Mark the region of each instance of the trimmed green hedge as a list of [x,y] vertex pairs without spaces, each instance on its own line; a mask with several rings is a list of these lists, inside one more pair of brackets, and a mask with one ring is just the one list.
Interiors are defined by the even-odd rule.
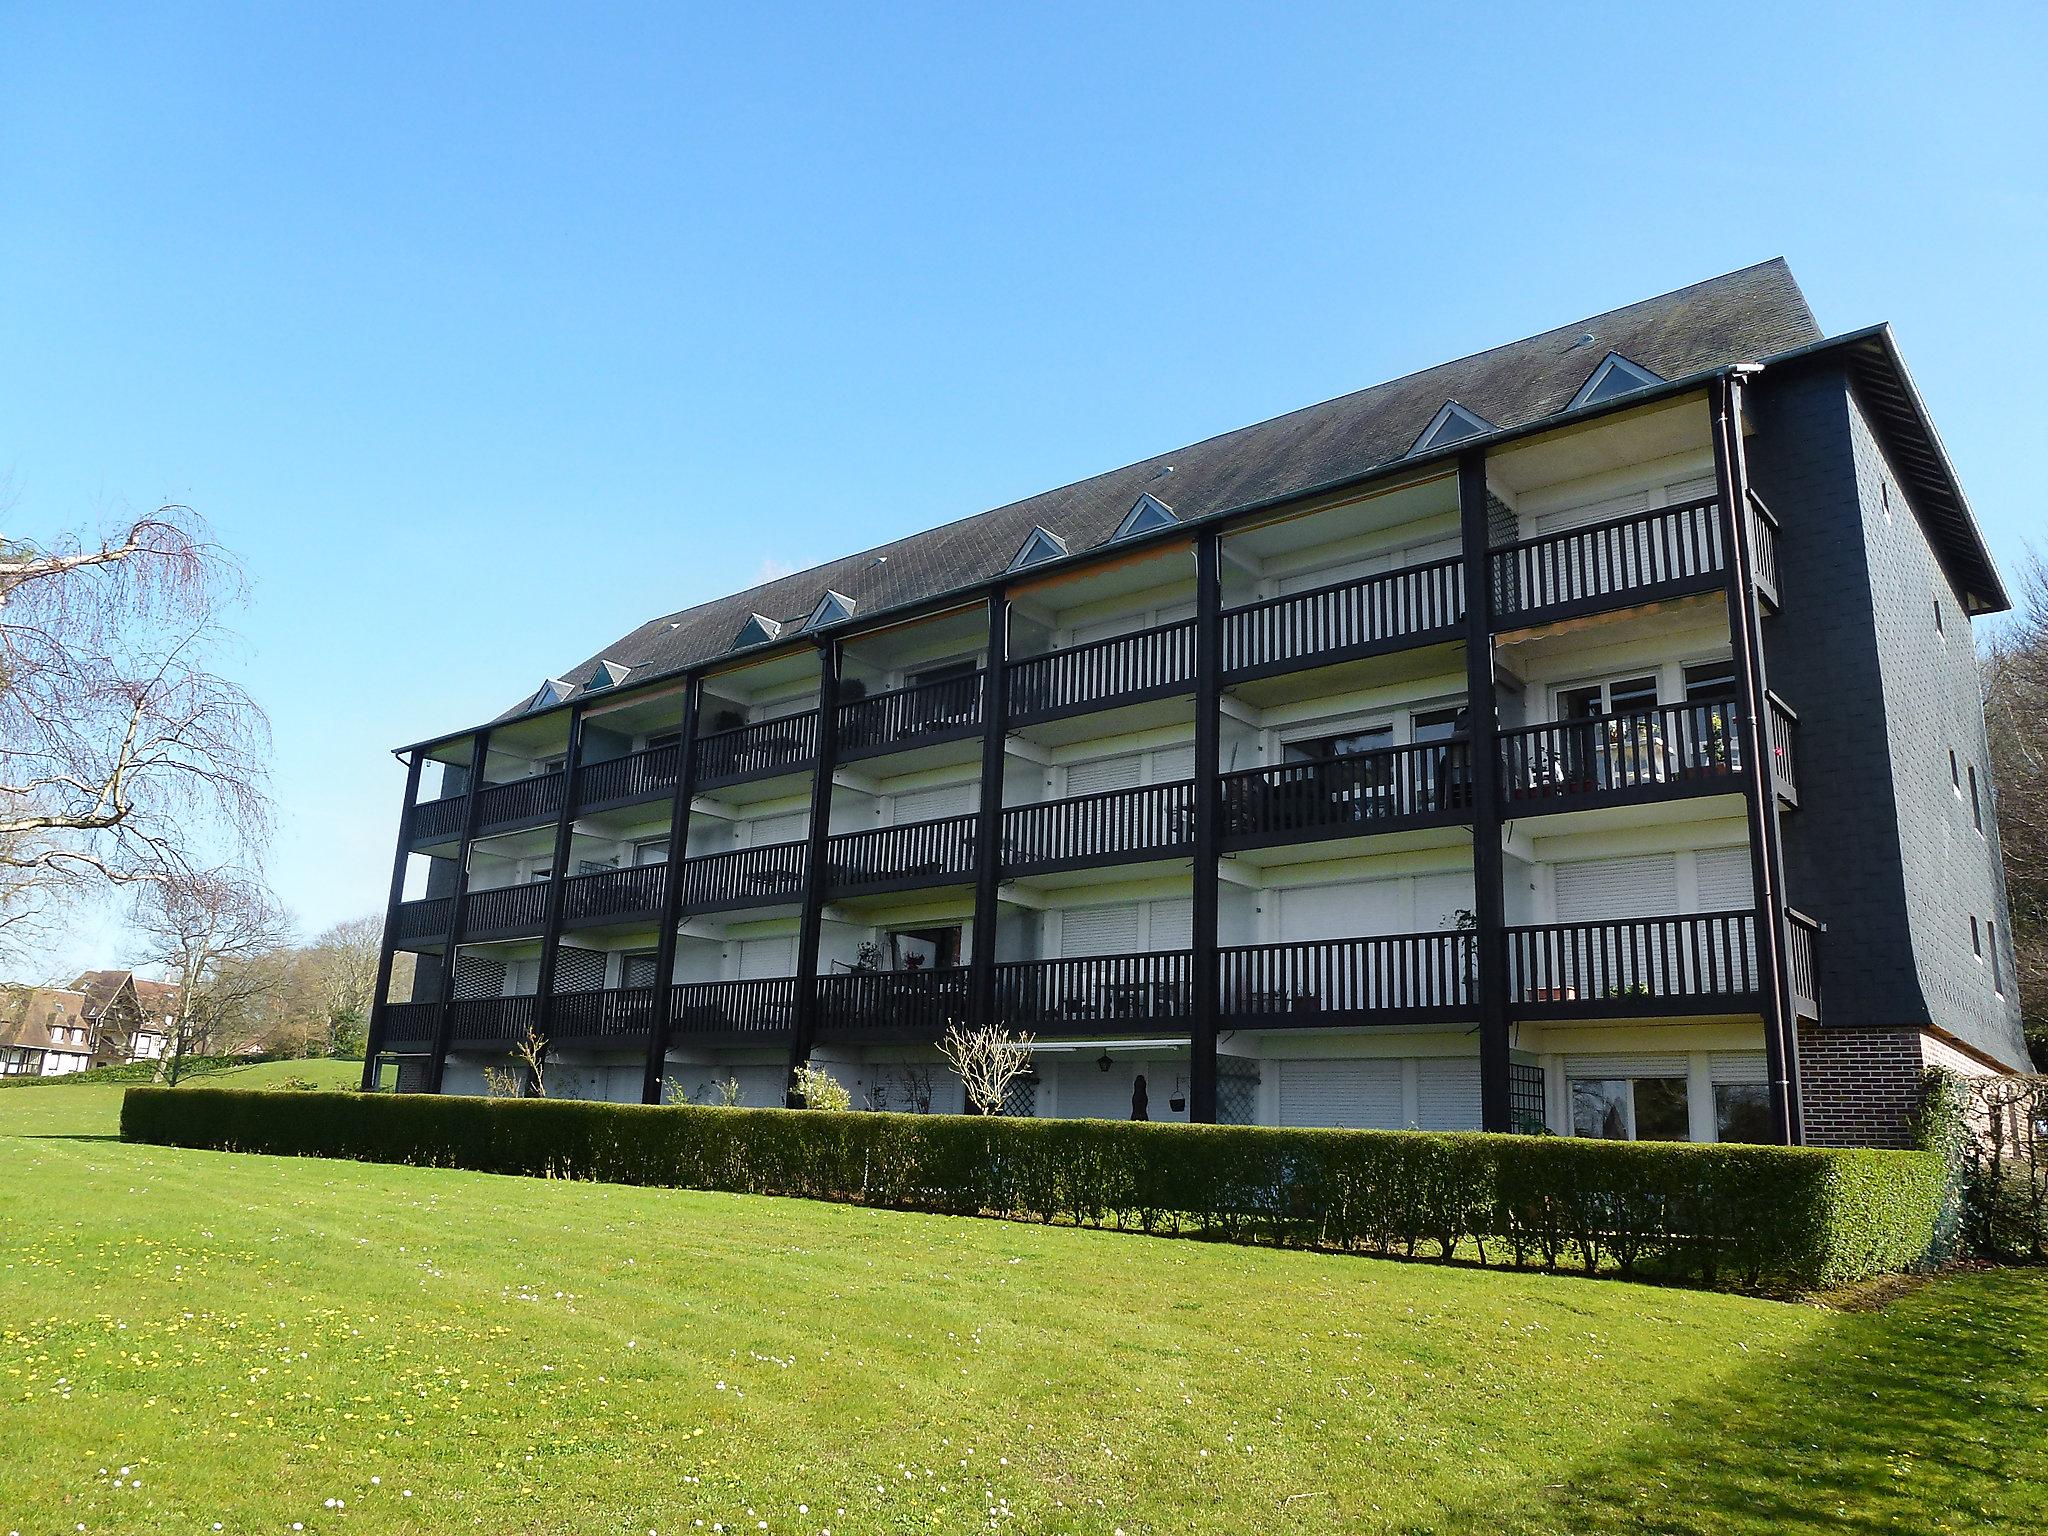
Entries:
[[883,1207],[1208,1236],[1232,1241],[1596,1270],[1754,1289],[1814,1289],[1915,1266],[1927,1258],[1945,1186],[1942,1159],[1929,1153],[1610,1142],[1557,1138],[631,1105],[555,1100],[139,1088],[125,1095],[123,1139],[164,1145],[325,1157],[833,1200]]

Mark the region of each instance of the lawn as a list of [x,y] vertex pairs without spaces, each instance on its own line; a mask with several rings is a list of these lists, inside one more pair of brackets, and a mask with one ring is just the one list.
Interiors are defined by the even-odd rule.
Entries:
[[1950,1276],[1862,1313],[1559,1277],[1478,1272],[720,1195],[132,1147],[110,1140],[117,1090],[48,1088],[0,1096],[0,1532],[161,1531],[810,1532],[1557,1531],[2034,1530],[2048,1474],[2048,1275],[2011,1272]]

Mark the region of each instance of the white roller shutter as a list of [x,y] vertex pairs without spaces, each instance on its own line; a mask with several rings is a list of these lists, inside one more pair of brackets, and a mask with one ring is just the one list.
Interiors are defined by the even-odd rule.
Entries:
[[1555,869],[1557,919],[1563,923],[1594,922],[1675,914],[1679,911],[1675,855],[1667,854],[1560,864]]
[[1414,878],[1413,932],[1453,931],[1458,927],[1458,912],[1476,910],[1474,883],[1470,875],[1420,875]]
[[741,940],[738,945],[740,980],[772,979],[793,975],[795,971],[795,940],[791,935]]
[[1140,950],[1139,913],[1136,906],[1126,906],[1071,909],[1062,914],[1062,957],[1126,954]]
[[1718,485],[1715,475],[1709,474],[1704,476],[1668,483],[1665,488],[1665,505],[1678,506],[1718,496]]
[[1177,782],[1193,778],[1195,768],[1195,748],[1191,745],[1158,749],[1150,753],[1150,781],[1155,784]]
[[1480,1089],[1480,1070],[1477,1061],[1422,1059],[1417,1063],[1418,1073],[1417,1125],[1420,1129],[1436,1131],[1481,1130]]
[[1189,949],[1193,942],[1193,915],[1191,898],[1176,898],[1149,902],[1150,922],[1149,948],[1153,951]]
[[1406,893],[1401,881],[1370,881],[1331,886],[1286,889],[1278,894],[1278,925],[1280,942],[1302,942],[1406,931]]
[[1684,1056],[1635,1054],[1591,1054],[1566,1057],[1565,1075],[1571,1079],[1657,1078],[1687,1078],[1688,1062]]
[[[1092,1063],[1064,1063],[1059,1069],[1057,1080],[1057,1117],[1065,1119],[1078,1118],[1129,1119],[1134,1080],[1139,1068],[1134,1065],[1116,1063],[1105,1073]],[[1166,1106],[1152,1074],[1148,1073],[1148,1115],[1154,1102],[1162,1112]]]
[[1279,1065],[1280,1123],[1284,1126],[1396,1129],[1403,1128],[1401,1068],[1398,1061],[1320,1060],[1283,1060]]
[[968,783],[941,786],[896,794],[893,804],[893,821],[896,825],[969,813],[976,809],[978,802],[978,787]]
[[1754,882],[1749,852],[1746,848],[1702,850],[1695,855],[1698,909],[1705,912],[1748,910],[1754,906]]
[[1709,1080],[1716,1085],[1759,1085],[1768,1083],[1767,1060],[1763,1052],[1733,1052],[1729,1053],[1714,1053],[1709,1056]]
[[806,836],[809,818],[807,812],[800,811],[776,816],[758,818],[748,823],[748,846],[759,847],[801,840]]
[[1067,770],[1067,795],[1076,796],[1105,792],[1138,786],[1141,777],[1140,758],[1135,755],[1097,759],[1070,765]]
[[1649,504],[1649,492],[1643,489],[1620,496],[1543,514],[1538,521],[1538,534],[1546,534],[1608,521],[1647,509]]

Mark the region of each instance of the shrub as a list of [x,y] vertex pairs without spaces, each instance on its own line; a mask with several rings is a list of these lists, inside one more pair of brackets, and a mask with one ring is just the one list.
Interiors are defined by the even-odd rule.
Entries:
[[1974,1256],[2006,1262],[2048,1261],[2048,1075],[1966,1076],[1939,1070],[1929,1073],[1916,1129],[1919,1145],[1942,1155],[1950,1171],[1956,1247]]
[[121,1126],[127,1140],[236,1151],[307,1155],[846,1201],[873,1206],[1194,1235],[1244,1242],[1587,1270],[1762,1290],[1822,1288],[1923,1263],[1929,1253],[1946,1179],[1942,1159],[1929,1153],[1605,1142],[1568,1138],[1173,1125],[1108,1121],[730,1109],[414,1095],[299,1094],[139,1088],[126,1095]]

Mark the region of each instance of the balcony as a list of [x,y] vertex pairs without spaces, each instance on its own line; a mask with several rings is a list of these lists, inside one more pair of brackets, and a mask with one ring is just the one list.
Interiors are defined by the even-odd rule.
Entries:
[[691,858],[683,862],[681,904],[683,911],[694,912],[796,903],[802,898],[809,862],[809,842],[793,841]]
[[673,793],[680,770],[680,750],[673,744],[581,765],[576,776],[575,806],[579,813],[632,804]]
[[1422,1024],[1476,1019],[1476,939],[1470,932],[1428,933],[1233,947],[1222,949],[1219,1011],[1229,1028],[1326,1028],[1368,1024]]
[[551,1043],[581,1042],[600,1043],[616,1041],[642,1045],[661,1017],[662,989],[655,985],[586,992],[558,994],[551,1000],[547,1032]]
[[386,1049],[404,1048],[421,1049],[431,1046],[435,1037],[440,1013],[439,1004],[430,1002],[391,1003],[385,1008],[382,1045]]
[[827,845],[827,883],[836,892],[875,894],[971,880],[974,873],[977,814],[965,814],[830,836]]
[[818,712],[814,709],[700,736],[693,745],[696,755],[695,783],[698,788],[711,788],[807,770],[815,761],[817,749]]
[[664,863],[606,871],[569,878],[563,881],[563,926],[588,925],[658,919],[666,896],[668,868]]
[[1379,749],[1361,753],[1238,771],[1222,776],[1222,836],[1225,848],[1242,848],[1453,824],[1471,820],[1472,791],[1468,742],[1455,740]]
[[1462,558],[1454,557],[1261,601],[1225,612],[1221,619],[1224,680],[1241,682],[1317,665],[1324,665],[1458,639],[1464,614]]
[[1100,1032],[1186,1031],[1192,1016],[1193,953],[1190,949],[1109,956],[1006,963],[995,967],[996,1015],[1007,1029],[1047,1036],[1087,1036]]
[[565,785],[565,773],[558,770],[504,783],[484,786],[477,794],[476,816],[478,833],[495,832],[555,820],[561,810]]
[[1602,1018],[1754,1011],[1758,1006],[1758,957],[1754,912],[1743,910],[1586,923],[1512,927],[1507,929],[1510,1009],[1521,1019]]
[[401,902],[395,910],[392,924],[394,943],[401,945],[443,940],[447,935],[453,915],[454,904],[452,897],[432,897],[423,899]]
[[815,983],[818,1031],[844,1038],[929,1041],[938,1039],[952,1022],[966,1022],[971,1010],[968,967],[955,966],[888,972],[854,971],[818,977]]
[[1195,672],[1195,623],[1188,619],[1011,661],[1008,670],[1008,711],[1012,725],[1026,725],[1073,714],[1124,706],[1191,691]]
[[977,735],[982,727],[986,674],[976,673],[888,691],[842,703],[837,710],[837,753],[839,761],[849,761]]
[[1797,775],[1797,715],[1781,700],[1771,693],[1767,698],[1772,781],[1776,792],[1788,805],[1795,806],[1799,803]]
[[415,804],[411,809],[408,820],[408,838],[414,845],[459,839],[464,829],[468,803],[467,796],[459,794]]
[[469,892],[464,899],[462,936],[465,940],[539,935],[545,927],[548,909],[549,885],[545,880],[529,883]]
[[1007,808],[1001,818],[1001,854],[1005,874],[1040,873],[1107,862],[1133,861],[1141,858],[1185,856],[1192,852],[1195,810],[1195,784],[1190,780],[1118,790]]
[[786,1040],[793,1023],[798,982],[793,977],[676,984],[670,988],[670,1038],[680,1038],[780,1042]]
[[1724,581],[1728,557],[1716,498],[1659,508],[1510,544],[1489,553],[1494,631],[1511,630],[1714,590]]
[[474,1043],[507,1044],[520,1039],[536,1024],[538,999],[533,994],[509,997],[458,999],[447,1005],[448,1035],[451,1044]]
[[1549,723],[1500,732],[1503,813],[1515,816],[1735,792],[1743,773],[1739,708],[1733,701],[1662,706],[1589,719]]
[[1821,1020],[1821,995],[1817,957],[1821,926],[1803,913],[1787,910],[1787,953],[1791,1000],[1797,1016],[1817,1021]]

